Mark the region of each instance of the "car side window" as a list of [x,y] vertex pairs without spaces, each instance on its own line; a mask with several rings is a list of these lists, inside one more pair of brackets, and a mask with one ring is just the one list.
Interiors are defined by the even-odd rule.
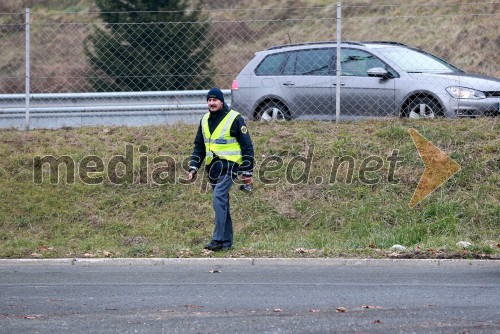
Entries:
[[367,52],[361,50],[345,48],[342,48],[341,57],[341,76],[368,76],[367,71],[372,68],[376,67],[380,67],[386,69],[386,64],[373,55]]
[[277,54],[273,54],[266,57],[264,59],[258,66],[255,71],[255,75],[280,75],[283,63],[286,59],[286,53],[279,53]]
[[319,49],[305,50],[296,52],[295,68],[294,73],[296,75],[328,75],[330,72],[330,68],[332,63],[333,53],[333,48],[326,48],[324,49]]
[[295,73],[295,69],[297,61],[297,56],[298,52],[294,51],[295,52],[289,52],[288,55],[287,61],[284,67],[283,72],[284,75],[294,75]]

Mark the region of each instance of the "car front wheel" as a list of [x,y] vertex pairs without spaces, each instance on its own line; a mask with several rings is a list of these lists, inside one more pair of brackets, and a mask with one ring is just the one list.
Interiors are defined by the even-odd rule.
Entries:
[[406,112],[406,116],[410,118],[433,118],[442,116],[442,109],[439,105],[434,99],[427,97],[417,97],[409,104]]
[[288,111],[285,105],[281,103],[277,102],[267,102],[262,106],[256,114],[256,120],[259,120],[263,122],[278,121],[282,121],[289,120],[290,118]]

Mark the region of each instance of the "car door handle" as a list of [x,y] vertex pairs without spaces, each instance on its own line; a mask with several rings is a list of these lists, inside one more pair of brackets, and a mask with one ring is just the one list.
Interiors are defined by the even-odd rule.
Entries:
[[288,81],[286,82],[284,82],[283,85],[288,86],[293,86],[296,84],[294,82]]
[[[346,83],[344,82],[340,82],[340,86],[345,86]],[[334,86],[338,85],[336,84],[338,83],[333,83]]]

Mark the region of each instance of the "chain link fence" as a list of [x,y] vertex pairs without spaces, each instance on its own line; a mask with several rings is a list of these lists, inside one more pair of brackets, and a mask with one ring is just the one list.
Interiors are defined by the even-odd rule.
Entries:
[[[358,5],[342,5],[340,20],[337,6],[309,7],[294,6],[288,8],[204,11],[203,20],[198,22],[103,23],[97,13],[41,14],[32,11],[29,22],[24,21],[26,13],[0,14],[0,45],[2,52],[0,59],[0,99],[11,94],[25,94],[28,88],[31,94],[59,93],[128,92],[204,90],[214,86],[232,90],[233,106],[248,117],[260,119],[318,118],[334,119],[340,98],[340,115],[355,117],[414,117],[490,115],[498,115],[500,98],[500,23],[498,2],[476,2],[411,5],[375,5],[365,1]],[[342,48],[337,54],[337,43],[311,44],[320,41],[335,41],[340,28]],[[285,44],[303,44],[295,47],[268,48]],[[361,41],[382,41],[386,43],[366,44]],[[424,53],[414,52],[412,48],[423,49]],[[446,61],[430,56],[427,52]]]

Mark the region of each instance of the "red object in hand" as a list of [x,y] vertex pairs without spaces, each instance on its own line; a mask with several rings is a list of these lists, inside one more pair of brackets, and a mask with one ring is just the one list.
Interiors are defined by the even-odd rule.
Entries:
[[245,183],[240,186],[240,190],[248,192],[251,192],[252,190],[252,177],[244,176],[242,176],[242,181]]
[[251,185],[252,183],[252,177],[244,176],[242,178],[243,182],[247,185]]

